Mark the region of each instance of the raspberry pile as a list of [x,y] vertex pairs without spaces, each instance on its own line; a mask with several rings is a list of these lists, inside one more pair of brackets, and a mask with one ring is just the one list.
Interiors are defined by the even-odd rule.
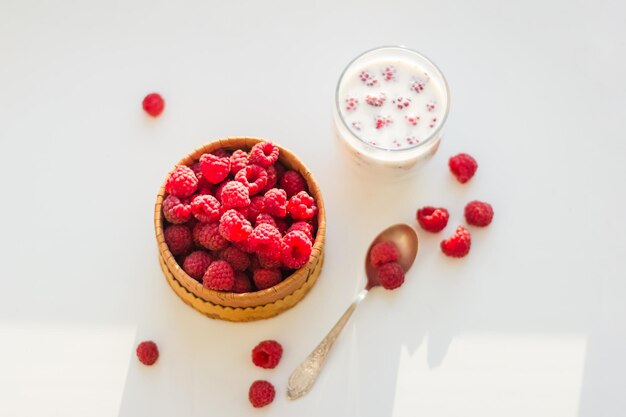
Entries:
[[307,183],[300,173],[285,166],[279,160],[279,148],[270,142],[258,142],[249,151],[238,149],[232,151],[221,149],[205,154],[188,166],[177,166],[168,176],[165,183],[166,194],[162,207],[164,222],[164,237],[168,247],[186,273],[209,289],[240,293],[267,289],[279,283],[309,261],[316,235],[318,209],[316,200],[309,192]]
[[399,258],[399,253],[397,248],[393,242],[389,241],[383,241],[373,245],[370,251],[370,265],[376,269],[377,277],[381,285],[386,289],[391,290],[400,287],[404,282],[405,276],[405,272],[401,265],[397,262]]

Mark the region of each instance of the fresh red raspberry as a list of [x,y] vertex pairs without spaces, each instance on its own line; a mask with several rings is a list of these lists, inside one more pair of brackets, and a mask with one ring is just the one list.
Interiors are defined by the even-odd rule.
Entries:
[[277,180],[280,181],[284,174],[288,169],[279,161],[278,161],[272,166],[275,168],[277,176]]
[[359,75],[360,80],[366,85],[371,87],[375,85],[379,82],[378,81],[375,75],[372,73],[368,71],[362,71]]
[[162,112],[164,108],[165,104],[163,99],[161,95],[157,93],[150,93],[144,97],[142,104],[143,110],[151,116],[155,117],[159,116]]
[[221,203],[222,199],[222,192],[224,188],[228,183],[228,181],[225,181],[218,185],[216,189],[215,190],[214,195]]
[[284,266],[293,269],[297,269],[303,266],[308,262],[312,249],[312,243],[304,233],[300,231],[293,231],[288,233],[283,237],[282,242],[281,259]]
[[218,221],[213,223],[198,223],[193,230],[193,239],[198,245],[210,250],[216,251],[225,249],[229,246],[229,242],[220,234]]
[[273,385],[269,382],[264,380],[257,380],[252,383],[249,390],[249,400],[254,408],[258,408],[263,407],[273,402],[275,395],[275,389]]
[[[234,209],[236,210],[240,213],[247,219],[249,219],[249,205],[244,207],[238,207]],[[225,210],[221,211],[224,212]],[[249,221],[251,220],[247,220]],[[252,222],[251,223],[252,225]]]
[[274,286],[281,282],[282,278],[282,275],[279,269],[265,269],[262,268],[254,270],[253,275],[253,280],[257,288],[260,290],[266,289]]
[[219,291],[229,291],[233,288],[235,281],[234,271],[228,262],[221,260],[217,260],[210,264],[203,277],[203,287]]
[[230,158],[231,155],[230,152],[222,148],[219,148],[211,152],[211,154],[220,158]]
[[280,249],[279,251],[265,254],[259,253],[256,258],[258,262],[258,267],[265,269],[276,269],[282,267],[281,260],[281,254]]
[[279,150],[273,143],[269,142],[260,142],[253,146],[250,152],[249,159],[249,163],[258,165],[264,168],[266,168],[275,163],[278,159],[279,154]]
[[136,350],[136,354],[139,360],[143,364],[149,366],[154,364],[157,360],[159,356],[158,348],[155,342],[151,341],[143,341],[137,346]]
[[255,196],[251,198],[249,209],[249,215],[248,220],[255,221],[259,214],[265,213],[265,196]]
[[447,239],[442,241],[440,245],[442,250],[445,255],[452,257],[464,257],[469,253],[471,245],[471,235],[463,226],[459,226],[456,230],[455,234],[451,237]]
[[187,222],[191,217],[192,211],[187,198],[182,200],[172,195],[168,195],[164,200],[162,205],[162,209],[165,219],[171,223],[176,224],[181,224]]
[[250,201],[248,188],[243,184],[237,181],[230,181],[221,189],[221,202],[224,209],[228,209],[241,207],[245,207],[250,205]]
[[186,166],[182,165],[176,167],[168,176],[165,185],[165,191],[169,194],[179,198],[184,198],[190,196],[197,190],[198,180],[192,170]]
[[464,212],[467,223],[475,226],[484,227],[490,224],[492,220],[494,214],[493,209],[491,205],[485,202],[477,201],[472,201],[465,206]]
[[345,109],[348,111],[354,111],[358,107],[358,103],[359,103],[358,99],[353,97],[350,97],[345,100]]
[[419,94],[420,93],[424,90],[425,86],[425,82],[419,79],[415,79],[411,84],[410,86],[410,90],[415,92]]
[[397,71],[395,67],[396,66],[390,65],[383,70],[382,75],[384,80],[389,81],[395,80]]
[[286,234],[289,227],[289,223],[284,219],[276,218],[275,219],[276,226],[280,233],[282,235]]
[[211,184],[217,184],[226,179],[230,172],[230,157],[221,157],[211,154],[203,154],[200,158],[200,167],[204,178]]
[[267,369],[273,369],[278,365],[282,357],[283,351],[281,344],[274,340],[264,340],[255,346],[252,351],[252,361],[256,366]]
[[230,158],[231,170],[231,174],[234,175],[242,169],[246,167],[248,163],[248,156],[247,152],[239,149],[234,151]]
[[266,213],[262,213],[257,216],[257,217],[254,224],[256,228],[259,224],[268,224],[276,228],[276,222],[274,218],[270,215]]
[[288,204],[287,209],[292,218],[297,221],[300,220],[307,220],[313,218],[317,213],[318,209],[313,198],[306,191],[302,191],[290,198]]
[[234,242],[243,241],[247,239],[254,229],[244,215],[233,209],[225,211],[220,220],[219,227],[220,234],[229,241]]
[[444,229],[447,225],[449,218],[449,214],[446,208],[438,208],[427,206],[417,210],[416,217],[418,222],[423,229],[427,231],[435,233],[440,231]]
[[394,122],[393,121],[390,116],[379,115],[375,117],[375,125],[376,129],[381,129],[390,125]]
[[399,253],[396,246],[393,242],[389,241],[384,241],[376,244],[371,248],[370,253],[370,264],[376,268],[381,266],[387,263],[397,261],[399,257]]
[[409,107],[411,103],[411,99],[407,97],[398,97],[391,102],[400,110],[402,110]]
[[267,176],[267,183],[263,189],[261,189],[260,194],[264,194],[266,192],[270,189],[275,188],[276,185],[278,180],[278,174],[274,166],[275,165],[269,166],[271,167],[266,168]]
[[313,231],[314,231],[313,227],[310,223],[301,221],[292,224],[286,232],[290,232],[296,230],[303,232],[311,241],[312,242],[314,241],[313,236]]
[[241,293],[252,292],[254,289],[251,281],[247,274],[243,272],[235,272],[235,282],[233,287],[232,292],[237,293]]
[[237,242],[232,242],[232,245],[238,249],[246,253],[250,254],[254,253],[254,251],[250,246],[249,241],[247,238],[246,240]]
[[194,217],[200,221],[205,223],[218,221],[221,214],[221,205],[217,199],[210,195],[198,195],[191,201],[191,210]]
[[398,263],[394,262],[390,262],[381,266],[377,271],[377,276],[379,281],[384,288],[390,290],[395,289],[401,286],[404,282],[405,278],[405,274],[403,269]]
[[241,183],[247,187],[249,192],[250,196],[257,194],[267,185],[268,177],[267,171],[263,168],[257,165],[252,164],[247,166],[239,171],[235,176],[235,180]]
[[471,179],[475,173],[478,167],[476,160],[471,156],[465,153],[461,153],[449,159],[449,168],[451,172],[455,175],[459,182],[465,183]]
[[432,112],[435,110],[436,106],[436,102],[432,101],[428,103],[427,102],[426,107],[427,111]]
[[164,230],[164,237],[165,241],[171,253],[175,255],[179,255],[188,251],[193,244],[191,232],[187,226],[183,225],[171,225]]
[[386,95],[381,92],[377,94],[370,94],[366,95],[365,100],[368,105],[375,107],[381,107],[386,101]]
[[220,253],[220,258],[230,264],[234,271],[240,272],[245,270],[249,267],[250,263],[250,258],[246,253],[239,249],[233,246],[227,248]]
[[195,279],[200,281],[204,275],[207,269],[210,265],[213,259],[209,253],[203,250],[197,250],[192,252],[184,259],[183,266],[183,270],[191,277]]
[[194,173],[194,174],[198,180],[197,190],[198,188],[198,190],[202,188],[207,186],[211,187],[211,184],[207,182],[202,173],[202,172],[199,161],[195,163],[190,166],[190,168]]
[[305,179],[297,172],[292,170],[288,170],[282,175],[280,182],[280,187],[286,192],[287,198],[290,198],[294,195],[302,191],[306,191],[307,185]]
[[248,238],[248,242],[252,250],[259,254],[263,254],[268,255],[274,253],[280,253],[281,249],[281,234],[277,228],[267,223],[261,223],[256,226]]
[[286,217],[287,213],[287,194],[285,190],[281,189],[273,188],[265,193],[264,198],[264,206],[265,212],[275,217],[280,217],[278,218]]

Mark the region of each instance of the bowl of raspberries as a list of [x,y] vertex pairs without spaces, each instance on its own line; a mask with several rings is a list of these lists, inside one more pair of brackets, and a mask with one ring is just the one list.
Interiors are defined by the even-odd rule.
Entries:
[[248,321],[272,317],[291,307],[301,300],[316,281],[322,268],[325,231],[325,209],[319,186],[308,169],[293,153],[266,140],[249,137],[233,137],[214,141],[197,149],[182,159],[168,174],[158,194],[155,206],[155,229],[161,267],[171,287],[183,301],[209,317],[233,321]]

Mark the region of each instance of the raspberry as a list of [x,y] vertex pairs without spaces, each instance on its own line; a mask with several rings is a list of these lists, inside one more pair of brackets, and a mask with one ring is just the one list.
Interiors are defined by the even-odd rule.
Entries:
[[396,72],[397,72],[396,68],[392,65],[390,65],[385,68],[382,73],[383,78],[387,81],[391,81],[396,79]]
[[299,231],[293,231],[288,233],[283,237],[282,242],[281,259],[284,266],[293,269],[297,269],[305,265],[308,261],[312,250],[312,246],[311,242],[303,232]]
[[427,206],[417,210],[416,217],[418,222],[423,229],[427,231],[435,233],[441,231],[446,227],[448,222],[449,216],[447,209],[443,208],[438,208]]
[[250,202],[249,193],[248,188],[243,184],[237,181],[230,181],[221,189],[221,202],[224,209],[228,209],[249,206]]
[[455,175],[459,182],[465,183],[471,179],[475,173],[478,167],[476,160],[471,156],[465,153],[461,153],[449,159],[449,167],[451,172]]
[[219,257],[230,264],[234,271],[240,272],[245,270],[249,267],[250,263],[250,258],[246,253],[239,249],[235,247],[231,246],[222,251]]
[[494,214],[493,209],[491,205],[485,202],[477,201],[472,201],[466,205],[464,212],[467,223],[475,226],[484,227],[490,224],[492,220]]
[[435,110],[436,106],[436,102],[432,101],[428,103],[427,102],[426,107],[427,111],[432,112]]
[[204,178],[211,184],[217,184],[225,180],[230,172],[230,157],[221,157],[211,154],[203,154],[200,158],[200,167]]
[[440,245],[442,250],[445,255],[452,257],[464,257],[469,253],[471,245],[471,236],[467,230],[463,226],[459,226],[456,230],[455,234],[447,240],[443,240]]
[[266,192],[264,196],[264,204],[265,212],[273,216],[278,217],[285,217],[287,214],[287,192],[283,189],[279,189],[275,188]]
[[424,81],[417,79],[415,79],[411,84],[409,89],[419,94],[420,93],[424,90],[425,86],[425,85]]
[[229,246],[228,241],[219,233],[219,225],[218,221],[213,223],[198,223],[193,230],[193,239],[198,245],[210,250],[214,250],[215,251],[224,249]]
[[267,185],[268,177],[267,171],[263,168],[261,166],[252,164],[247,166],[239,171],[235,176],[235,180],[241,183],[247,187],[250,196],[254,195],[258,193]]
[[219,225],[219,231],[222,236],[229,241],[234,242],[246,240],[252,232],[253,229],[250,223],[245,217],[244,215],[235,210],[231,209],[226,211],[221,217]]
[[248,154],[244,151],[239,149],[234,151],[232,155],[230,156],[231,174],[235,175],[239,171],[247,166],[248,162]]
[[255,221],[259,214],[265,213],[265,196],[255,196],[251,198],[249,209],[249,215],[248,220]]
[[282,163],[278,161],[272,166],[275,168],[277,175],[277,179],[280,180],[284,174],[287,170],[287,169]]
[[410,98],[409,98],[398,97],[391,102],[400,110],[402,110],[410,106],[411,100]]
[[201,250],[196,251],[192,252],[184,259],[183,265],[183,269],[188,275],[197,280],[201,280],[207,269],[211,265],[212,259],[209,253],[205,251]]
[[376,85],[378,82],[377,78],[370,72],[368,71],[362,71],[359,75],[360,80],[366,85],[371,87],[372,86]]
[[237,293],[242,293],[249,292],[253,291],[253,286],[251,281],[247,274],[240,272],[235,272],[235,282],[233,287],[232,292]]
[[206,271],[203,277],[203,287],[219,291],[229,291],[233,288],[235,281],[235,277],[233,269],[226,261],[218,260],[211,264]]
[[198,195],[191,201],[191,210],[195,218],[202,222],[214,222],[219,220],[221,212],[221,206],[218,200],[214,197],[210,195]]
[[144,364],[149,366],[154,364],[157,360],[159,356],[158,348],[155,342],[151,341],[143,341],[137,346],[136,350],[136,354],[140,362]]
[[379,115],[375,117],[375,125],[376,129],[381,129],[390,125],[394,122],[393,121],[390,116],[385,116]]
[[[240,213],[247,219],[249,219],[249,206],[244,206],[246,207],[238,207],[234,209],[236,210]],[[223,209],[222,214],[224,211]]]
[[258,267],[265,269],[276,269],[281,267],[281,254],[279,249],[275,254],[274,252],[266,254],[259,253],[257,255]]
[[186,166],[182,165],[176,167],[168,176],[165,185],[165,191],[169,194],[179,198],[184,198],[189,196],[195,192],[198,184],[198,180],[192,170]]
[[249,159],[249,163],[258,165],[264,168],[266,168],[275,163],[278,159],[279,153],[279,149],[275,145],[270,142],[260,142],[253,146],[250,152]]
[[398,263],[394,262],[390,262],[383,265],[377,270],[377,276],[379,281],[384,288],[390,290],[395,289],[401,286],[404,282],[405,278],[405,274],[403,269]]
[[252,351],[252,360],[255,365],[267,369],[272,369],[276,367],[280,361],[283,351],[281,344],[274,340],[264,340],[255,346]]
[[283,235],[286,233],[289,226],[289,225],[286,220],[282,219],[276,219],[275,217],[276,226],[280,233]]
[[370,253],[370,264],[376,268],[388,263],[391,262],[397,261],[399,257],[399,253],[396,246],[393,242],[389,241],[384,241],[376,244],[371,248]]
[[348,111],[352,111],[356,110],[357,107],[359,102],[357,101],[359,100],[353,97],[349,97],[349,98],[345,100],[346,104],[345,109]]
[[181,224],[187,222],[191,217],[192,212],[189,203],[186,199],[182,200],[172,195],[168,195],[163,202],[162,207],[163,214],[166,220],[174,224]]
[[278,180],[278,174],[274,166],[273,165],[267,168],[266,167],[267,177],[267,184],[261,189],[260,193],[264,194],[266,192],[270,189],[274,188],[275,187]]
[[215,190],[214,195],[221,203],[222,199],[222,192],[224,188],[228,183],[229,182],[222,182]]
[[414,126],[415,126],[419,123],[420,119],[420,116],[418,115],[407,115],[406,117],[405,115],[405,120],[410,124]]
[[245,239],[247,240],[236,242],[232,242],[232,245],[238,249],[246,253],[250,254],[254,252],[250,246],[248,239]]
[[276,222],[272,216],[266,213],[262,213],[257,216],[257,217],[254,224],[256,228],[259,224],[268,224],[276,228]]
[[207,186],[211,187],[211,184],[207,182],[202,173],[199,162],[193,163],[190,167],[194,173],[194,174],[198,180],[197,190]]
[[365,100],[368,105],[375,107],[380,107],[384,104],[386,100],[386,96],[383,92],[376,94],[370,94],[366,95]]
[[211,154],[220,158],[230,158],[230,153],[226,150],[222,148],[219,148],[211,152]]
[[249,237],[248,242],[251,249],[259,254],[269,255],[275,253],[280,253],[281,249],[281,234],[277,228],[267,223],[261,223],[256,226]]
[[259,290],[267,289],[276,285],[282,281],[282,275],[279,269],[265,269],[261,268],[254,270],[253,275],[253,279],[256,286]]
[[312,242],[314,241],[313,236],[313,226],[309,223],[301,221],[292,224],[287,231],[288,232],[294,231],[295,230],[303,232],[311,241]]
[[181,225],[171,225],[165,229],[164,234],[165,241],[169,249],[172,254],[177,255],[185,253],[193,244],[192,240],[192,236],[191,232],[188,227]]
[[165,104],[162,96],[157,93],[150,93],[144,97],[142,104],[143,110],[151,116],[155,117],[159,116],[162,112],[164,108]]
[[306,220],[310,219],[316,215],[318,209],[315,203],[315,201],[306,191],[302,191],[290,198],[288,204],[287,209],[289,213],[294,220]]
[[273,402],[275,395],[275,389],[273,385],[269,382],[264,380],[257,380],[252,383],[249,390],[249,400],[253,406],[253,407],[258,408],[263,407]]
[[282,175],[280,182],[280,187],[285,191],[288,198],[290,198],[297,193],[302,191],[306,191],[307,185],[305,179],[297,172],[292,170],[288,170]]

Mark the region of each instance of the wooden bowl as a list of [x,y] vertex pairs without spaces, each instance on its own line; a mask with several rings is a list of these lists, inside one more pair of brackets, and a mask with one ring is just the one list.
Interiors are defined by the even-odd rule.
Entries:
[[[187,274],[178,263],[165,242],[163,230],[162,204],[166,194],[163,185],[157,196],[154,214],[154,222],[161,266],[168,282],[176,294],[189,305],[209,317],[233,321],[248,321],[272,317],[290,308],[303,298],[318,278],[322,268],[326,221],[324,204],[319,186],[310,171],[293,153],[279,146],[279,161],[287,167],[300,173],[307,182],[310,195],[315,198],[318,209],[318,227],[309,262],[273,287],[258,291],[246,293],[238,293],[224,292],[208,289]],[[217,140],[198,148],[179,161],[178,165],[190,165],[198,161],[201,155],[221,148],[229,150],[242,149],[248,151],[257,143],[265,140],[251,137],[232,137]]]

